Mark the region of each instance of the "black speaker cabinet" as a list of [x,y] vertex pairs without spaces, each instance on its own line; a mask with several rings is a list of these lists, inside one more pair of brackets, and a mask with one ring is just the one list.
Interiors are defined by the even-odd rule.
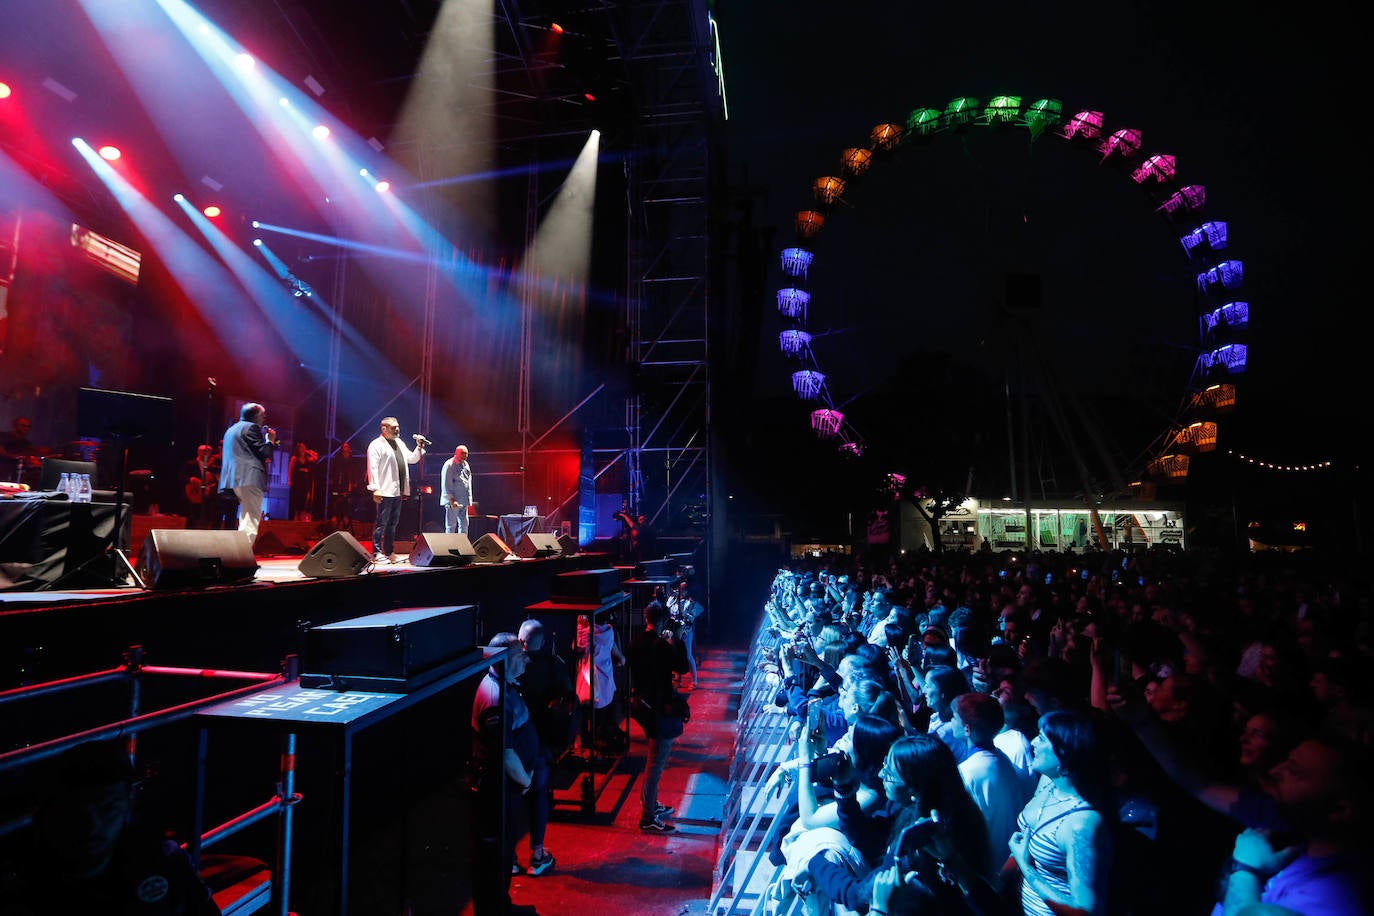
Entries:
[[501,563],[513,552],[507,544],[494,534],[487,533],[473,543],[474,554],[474,562],[481,564],[488,564]]
[[476,549],[465,533],[440,533],[430,532],[417,535],[410,553],[411,566],[425,567],[461,566],[473,562],[476,557]]
[[364,572],[372,562],[370,553],[361,545],[351,533],[344,531],[336,531],[319,541],[301,560],[298,569],[305,576],[321,578],[342,578],[356,576]]
[[237,530],[152,529],[141,547],[137,570],[146,587],[156,589],[191,588],[239,583],[251,580],[259,569],[247,537]]
[[578,554],[580,546],[576,537],[569,535],[561,535],[557,538],[561,553],[566,556]]
[[526,533],[520,537],[515,546],[515,553],[520,557],[525,559],[541,557],[549,557],[561,554],[561,548],[556,535],[549,533]]

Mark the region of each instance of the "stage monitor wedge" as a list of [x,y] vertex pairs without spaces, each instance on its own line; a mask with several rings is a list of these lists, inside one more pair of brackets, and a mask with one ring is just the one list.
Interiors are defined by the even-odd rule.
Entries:
[[562,555],[567,556],[571,556],[580,552],[580,547],[577,538],[571,535],[559,535],[557,539]]
[[526,533],[520,537],[515,546],[515,554],[524,559],[551,557],[560,555],[562,551],[557,536],[550,533]]
[[418,534],[413,543],[410,555],[411,566],[422,567],[446,567],[467,565],[476,559],[477,553],[474,545],[465,534],[428,532]]
[[513,552],[509,546],[495,534],[487,533],[472,544],[475,553],[474,562],[480,564],[494,564],[504,562]]
[[298,569],[305,576],[319,578],[343,578],[356,576],[365,572],[372,562],[371,554],[348,531],[335,531],[318,542],[301,560]]
[[259,568],[245,534],[236,530],[152,529],[141,547],[137,570],[146,587],[153,589],[192,588],[236,584],[252,580]]

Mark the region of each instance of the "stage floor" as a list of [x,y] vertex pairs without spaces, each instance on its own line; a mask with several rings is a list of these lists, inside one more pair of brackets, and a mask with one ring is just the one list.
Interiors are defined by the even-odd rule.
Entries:
[[[0,593],[0,605],[11,603],[51,604],[117,598],[127,598],[142,595],[146,590],[132,584],[112,587]],[[251,582],[258,583],[282,583],[314,581],[315,577],[305,575],[298,568],[305,554],[255,557],[259,567]],[[412,566],[410,556],[398,554],[398,560],[391,564],[370,566],[361,576],[384,576],[415,572],[434,572],[439,568]],[[510,562],[532,562],[524,560],[511,560]]]

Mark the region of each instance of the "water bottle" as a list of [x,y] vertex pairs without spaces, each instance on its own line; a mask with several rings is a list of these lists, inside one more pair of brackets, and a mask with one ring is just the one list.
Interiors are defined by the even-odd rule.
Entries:
[[71,474],[67,472],[63,472],[58,485],[57,492],[67,496],[70,500],[72,496]]
[[81,474],[78,486],[78,502],[89,504],[92,500],[92,488],[90,474]]

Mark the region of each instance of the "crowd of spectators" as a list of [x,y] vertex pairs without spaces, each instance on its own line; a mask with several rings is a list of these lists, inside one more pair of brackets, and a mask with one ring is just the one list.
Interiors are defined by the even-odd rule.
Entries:
[[1374,912],[1367,828],[1374,695],[1369,689],[1374,593],[1362,568],[1322,569],[1313,558],[1295,555],[1256,556],[1227,567],[1179,550],[1074,553],[910,552],[888,558],[820,557],[779,570],[766,603],[759,659],[777,686],[775,702],[790,716],[790,757],[772,772],[767,788],[784,799],[769,857],[781,870],[772,890],[780,912],[799,894],[808,912],[1030,914],[1293,913],[1343,916]]

